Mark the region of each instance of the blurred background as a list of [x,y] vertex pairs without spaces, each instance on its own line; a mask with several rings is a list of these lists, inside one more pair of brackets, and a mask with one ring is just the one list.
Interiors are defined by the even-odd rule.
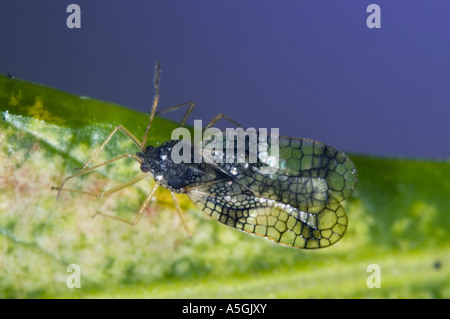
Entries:
[[[366,24],[368,5],[375,1],[267,1],[253,0],[209,1],[205,0],[181,1],[108,0],[104,1],[21,0],[0,2],[0,70],[2,74],[11,73],[18,78],[47,85],[67,92],[112,102],[143,111],[147,111],[153,97],[153,78],[155,61],[162,60],[162,70],[160,107],[165,107],[192,100],[198,103],[189,123],[201,118],[205,123],[218,113],[224,113],[247,127],[264,128],[280,128],[281,135],[312,138],[349,152],[373,155],[424,158],[449,158],[450,151],[450,3],[446,1],[376,1],[381,9],[381,29],[369,29]],[[66,26],[67,8],[73,2],[81,7],[81,29],[70,29]],[[166,116],[181,120],[181,111]]]

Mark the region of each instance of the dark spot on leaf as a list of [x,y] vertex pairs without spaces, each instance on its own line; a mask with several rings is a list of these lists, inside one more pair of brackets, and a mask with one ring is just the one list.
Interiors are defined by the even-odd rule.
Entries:
[[438,269],[442,268],[442,264],[441,261],[437,260],[438,261],[435,261],[433,265],[434,269],[438,270]]

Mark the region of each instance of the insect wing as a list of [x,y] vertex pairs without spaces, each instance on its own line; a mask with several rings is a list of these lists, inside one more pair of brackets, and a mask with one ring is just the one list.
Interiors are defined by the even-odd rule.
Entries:
[[344,235],[347,225],[347,219],[344,209],[338,202],[328,203],[313,213],[305,212],[286,204],[282,204],[273,200],[253,196],[246,187],[238,184],[224,181],[214,184],[193,189],[188,194],[192,201],[210,217],[222,223],[237,229],[260,236],[268,238],[280,244],[297,248],[310,249],[327,247],[335,243]]
[[[264,196],[268,196],[281,202],[289,204],[300,209],[308,211],[315,207],[323,207],[330,202],[339,202],[350,196],[356,187],[357,177],[356,169],[353,163],[345,154],[330,146],[319,142],[306,139],[279,137],[279,159],[276,174],[263,174],[259,172],[253,173],[254,179],[261,179],[260,183],[252,187]],[[270,152],[266,155],[260,152],[260,162],[268,164],[276,162]],[[272,141],[268,137],[267,144],[271,146]]]
[[[244,150],[239,150],[237,144],[230,140],[224,137],[224,145],[222,149],[216,148],[214,154],[214,164],[221,170],[229,174],[232,179],[252,190],[256,196],[267,198],[307,211],[319,207],[325,207],[328,202],[339,202],[350,196],[356,187],[357,179],[357,174],[355,166],[345,154],[330,146],[316,141],[268,135],[264,136],[257,134],[257,142],[248,139]],[[232,163],[228,159],[230,149],[235,153]]]
[[[194,189],[188,194],[195,204],[209,216],[229,226],[251,233],[271,239],[281,244],[298,248],[320,248],[329,246],[337,242],[344,235],[347,225],[346,212],[339,202],[350,196],[356,187],[357,175],[355,166],[345,154],[330,146],[313,140],[291,138],[256,134],[257,145],[248,138],[243,153],[228,137],[223,136],[223,148],[215,147],[210,158],[215,160],[210,164],[228,175],[228,179]],[[230,149],[235,153],[231,163],[226,156]],[[211,145],[209,141],[203,145]]]

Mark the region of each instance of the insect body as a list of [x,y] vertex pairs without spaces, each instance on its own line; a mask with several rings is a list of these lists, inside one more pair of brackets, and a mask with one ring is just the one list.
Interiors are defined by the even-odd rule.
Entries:
[[149,146],[144,153],[137,154],[142,160],[141,171],[151,172],[157,183],[175,193],[186,193],[196,205],[212,218],[231,227],[271,239],[281,244],[299,248],[317,248],[326,247],[336,242],[344,235],[347,225],[347,219],[345,211],[339,202],[349,196],[356,186],[356,171],[350,159],[341,152],[325,144],[305,139],[297,139],[280,137],[280,167],[272,174],[261,173],[262,169],[268,165],[263,159],[253,163],[227,163],[223,161],[219,163],[174,163],[171,156],[172,148],[180,141],[169,141],[156,148]]
[[[74,191],[100,197],[110,194],[139,181],[147,175],[151,173],[157,184],[144,201],[135,219],[131,224],[137,223],[158,187],[162,186],[170,191],[178,213],[190,237],[190,235],[182,216],[180,207],[174,193],[185,193],[202,210],[210,217],[224,224],[243,231],[265,237],[286,246],[309,249],[327,247],[341,239],[347,229],[347,219],[345,211],[340,202],[352,194],[356,186],[357,176],[355,166],[345,154],[328,145],[313,140],[282,137],[278,137],[279,151],[278,166],[273,165],[266,152],[255,161],[227,160],[225,152],[215,151],[214,156],[222,160],[196,162],[194,158],[198,149],[191,145],[191,161],[185,162],[173,161],[172,150],[180,141],[171,139],[157,147],[145,145],[151,122],[156,110],[159,88],[159,64],[157,64],[155,80],[156,93],[148,126],[142,142],[121,125],[115,129],[79,172],[65,179],[60,187],[53,188],[61,191]],[[87,173],[100,166],[109,164],[124,157],[134,158],[140,165],[142,174],[122,185],[101,193],[93,193],[63,188],[64,184],[68,179]],[[118,129],[133,140],[141,151],[135,154],[125,154],[102,164],[87,168],[92,159],[106,144]],[[264,142],[269,148],[273,146],[271,136],[257,134],[257,142]],[[184,106],[190,106],[181,123],[184,124],[194,105],[191,101],[168,109],[172,110]],[[218,115],[205,127],[210,127],[222,117],[236,124],[224,115]],[[250,145],[246,143],[243,156],[247,159],[251,152]],[[229,140],[224,138],[224,149],[230,150]],[[235,147],[231,147],[234,153],[238,151]],[[203,147],[210,141],[204,140]]]

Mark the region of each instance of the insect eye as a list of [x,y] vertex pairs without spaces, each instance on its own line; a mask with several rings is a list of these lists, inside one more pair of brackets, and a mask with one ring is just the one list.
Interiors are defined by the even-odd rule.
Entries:
[[146,147],[146,150],[147,152],[153,150],[154,148],[154,147],[150,145]]

